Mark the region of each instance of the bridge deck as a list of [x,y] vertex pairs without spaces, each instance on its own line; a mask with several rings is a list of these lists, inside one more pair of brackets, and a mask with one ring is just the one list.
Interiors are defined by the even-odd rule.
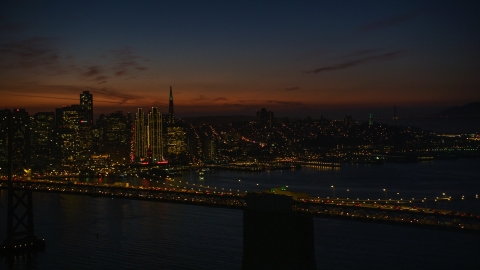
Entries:
[[[314,217],[344,219],[394,225],[412,226],[422,228],[437,229],[480,234],[480,214],[461,213],[456,211],[419,208],[412,205],[410,201],[400,201],[396,202],[386,201],[381,202],[344,200],[324,200],[317,198],[313,198],[306,200],[294,200],[293,210],[311,213]],[[236,194],[231,192],[215,191],[198,191],[179,188],[159,188],[125,187],[102,185],[80,183],[45,181],[14,181],[14,189],[30,189],[37,192],[41,192],[116,198],[164,202],[237,209],[243,209],[247,207],[245,194]],[[7,181],[0,181],[0,188],[7,189]]]

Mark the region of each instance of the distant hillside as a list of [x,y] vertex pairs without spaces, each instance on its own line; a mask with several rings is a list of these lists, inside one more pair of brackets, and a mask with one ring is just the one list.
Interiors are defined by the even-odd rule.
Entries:
[[205,124],[209,125],[212,124],[220,124],[236,122],[251,121],[253,121],[257,118],[254,116],[243,116],[239,115],[235,116],[213,116],[191,117],[186,117],[181,119],[189,123],[196,124],[194,125]]
[[440,116],[465,116],[467,115],[476,116],[480,115],[480,102],[476,102],[474,103],[470,103],[460,107],[454,107],[447,109],[443,111],[438,114]]

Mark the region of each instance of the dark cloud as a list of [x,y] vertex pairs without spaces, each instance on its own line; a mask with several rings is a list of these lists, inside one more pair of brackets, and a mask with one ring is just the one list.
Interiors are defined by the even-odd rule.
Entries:
[[[55,96],[36,95],[28,94],[10,94],[8,95],[15,96],[25,97],[38,98],[48,99],[65,100],[69,100],[78,102],[78,98],[67,98]],[[97,103],[109,103],[118,104],[118,101],[97,100],[94,101]],[[78,94],[78,91],[82,91],[86,89],[87,88],[81,88],[76,90]],[[79,88],[76,86],[71,86],[74,88]],[[69,91],[71,87],[68,87]]]
[[126,74],[128,72],[125,70],[120,70],[118,71],[117,71],[114,73],[116,77],[117,76],[122,76]]
[[290,87],[285,89],[285,91],[291,91],[298,90],[301,88],[296,86],[294,87]]
[[147,70],[148,68],[140,65],[137,61],[142,58],[135,54],[133,48],[129,47],[122,47],[115,50],[110,50],[110,57],[112,58],[113,62],[112,70],[116,76],[122,76],[126,75],[130,73],[134,70],[141,71]]
[[43,98],[54,99],[69,100],[73,100],[78,101],[78,98],[66,98],[51,96],[32,95],[27,94],[10,94],[8,95],[15,96],[29,97],[38,98]]
[[[104,54],[100,57],[102,62],[109,62],[104,65],[99,65],[97,64],[86,67],[86,70],[81,70],[80,73],[81,76],[89,79],[89,80],[98,82],[100,84],[106,83],[108,79],[112,77],[108,75],[110,74],[114,77],[123,77],[127,80],[137,77],[132,74],[137,72],[147,70],[148,68],[140,65],[136,60],[143,59],[136,55],[131,47],[121,47],[121,48],[114,50],[109,51],[108,53]],[[106,71],[113,71],[113,75],[108,72]]]
[[129,94],[127,94],[113,90],[108,90],[104,87],[105,88],[94,88],[90,87],[88,88],[94,92],[95,92],[106,95],[110,98],[116,98],[120,100],[115,102],[113,102],[122,105],[128,102],[133,101],[139,100],[143,100],[143,97]]
[[52,73],[56,74],[69,72],[64,68],[67,65],[60,55],[59,51],[55,48],[54,43],[58,39],[42,37],[35,37],[27,39],[0,43],[0,66],[4,68],[37,69],[38,72],[45,73]]
[[86,77],[90,77],[99,75],[101,72],[101,68],[97,65],[93,66],[87,67],[87,71],[81,74],[82,76]]
[[94,66],[90,66],[86,68],[86,71],[82,71],[81,76],[86,78],[91,81],[96,81],[98,84],[102,84],[107,82],[107,80],[109,77],[103,74],[103,70],[100,66],[96,65]]
[[107,82],[108,76],[99,76],[95,78],[95,81],[99,82],[97,83],[99,84],[103,84]]
[[197,98],[191,100],[195,101],[199,101],[206,100],[206,97],[203,95],[201,95]]
[[37,36],[25,38],[20,38],[18,34],[21,34],[26,29],[32,27],[32,23],[23,23],[9,22],[4,18],[0,18],[0,73],[3,70],[26,69],[35,74],[48,75],[56,75],[67,74],[78,70],[73,61],[73,57],[70,55],[66,57],[62,57],[59,47],[61,39],[57,38],[45,37]]
[[328,71],[332,71],[344,69],[353,67],[366,63],[376,61],[386,61],[391,60],[397,57],[401,54],[401,51],[392,51],[394,52],[390,52],[381,54],[372,55],[357,59],[355,59],[341,63],[336,64],[319,68],[304,72],[307,74],[312,74]]
[[244,107],[245,105],[237,103],[224,103],[224,106],[240,107]]
[[301,102],[285,101],[272,100],[268,100],[268,103],[272,103],[286,105],[302,105],[302,103]]
[[219,97],[213,100],[214,101],[222,101],[229,100],[227,98],[223,97]]

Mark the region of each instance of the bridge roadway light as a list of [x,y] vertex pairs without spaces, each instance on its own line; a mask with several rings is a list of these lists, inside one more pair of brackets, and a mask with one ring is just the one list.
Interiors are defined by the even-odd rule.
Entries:
[[332,184],[331,187],[333,190],[333,199],[335,199],[335,188]]

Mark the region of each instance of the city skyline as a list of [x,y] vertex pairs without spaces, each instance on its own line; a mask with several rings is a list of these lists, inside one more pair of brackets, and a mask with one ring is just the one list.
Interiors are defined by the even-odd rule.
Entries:
[[158,107],[163,114],[168,111],[168,90],[172,85],[177,117],[213,115],[254,115],[261,107],[274,111],[276,116],[339,118],[348,115],[366,119],[369,112],[379,116],[392,116],[395,105],[399,116],[430,114],[449,108],[480,100],[479,57],[480,39],[477,34],[480,26],[477,16],[480,4],[473,2],[428,1],[403,3],[356,2],[299,4],[295,3],[271,5],[264,2],[200,4],[192,2],[180,2],[168,4],[127,2],[122,4],[111,2],[94,3],[86,1],[81,3],[61,2],[57,3],[5,2],[0,5],[0,88],[2,108],[24,108],[31,114],[77,103],[79,94],[86,90],[95,95],[95,119],[100,113],[108,114],[115,111],[136,112],[138,108]]

